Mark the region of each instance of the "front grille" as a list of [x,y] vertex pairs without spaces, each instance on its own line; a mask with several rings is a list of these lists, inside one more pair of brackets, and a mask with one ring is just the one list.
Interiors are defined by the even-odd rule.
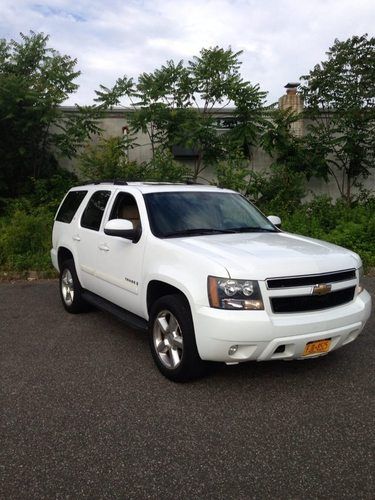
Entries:
[[354,269],[348,270],[336,272],[320,274],[291,277],[276,278],[272,278],[267,280],[267,285],[268,289],[284,288],[288,288],[300,286],[306,286],[325,283],[330,283],[342,281],[351,280],[356,278],[356,274]]
[[314,311],[334,307],[350,302],[354,296],[355,287],[351,287],[336,291],[335,291],[323,296],[314,295],[296,296],[274,297],[270,299],[273,312],[276,313],[289,313]]

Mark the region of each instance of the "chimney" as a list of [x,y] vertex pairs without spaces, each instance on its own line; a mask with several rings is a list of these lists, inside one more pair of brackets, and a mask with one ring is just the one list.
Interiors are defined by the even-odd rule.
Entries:
[[[285,85],[286,93],[279,100],[279,108],[283,110],[289,109],[294,112],[298,114],[302,112],[304,108],[302,96],[296,92],[300,84],[297,82],[290,82]],[[303,120],[298,120],[291,125],[291,129],[296,136],[303,136]]]
[[288,89],[286,91],[287,94],[293,94],[293,95],[297,94],[297,89],[300,84],[297,82],[287,83],[284,88]]

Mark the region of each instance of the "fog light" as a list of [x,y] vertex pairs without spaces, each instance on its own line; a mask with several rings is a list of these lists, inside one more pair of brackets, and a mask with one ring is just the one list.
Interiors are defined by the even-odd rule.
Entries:
[[238,349],[238,345],[234,345],[230,347],[228,351],[228,354],[231,355],[235,354],[236,353]]

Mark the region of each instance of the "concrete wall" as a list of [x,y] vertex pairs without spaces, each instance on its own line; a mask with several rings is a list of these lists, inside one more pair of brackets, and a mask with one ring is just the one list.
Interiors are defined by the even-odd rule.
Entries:
[[[124,132],[123,128],[128,124],[124,116],[124,109],[116,109],[107,113],[106,116],[97,124],[102,128],[104,137],[122,136]],[[141,163],[150,159],[152,155],[150,143],[147,134],[140,133],[137,137],[137,147],[129,151],[129,159]],[[78,166],[79,160],[75,159],[61,158],[60,163],[62,167],[74,172],[78,174],[79,172]],[[74,108],[66,107],[66,113],[73,112]],[[94,144],[98,141],[98,137],[93,136],[92,143]]]

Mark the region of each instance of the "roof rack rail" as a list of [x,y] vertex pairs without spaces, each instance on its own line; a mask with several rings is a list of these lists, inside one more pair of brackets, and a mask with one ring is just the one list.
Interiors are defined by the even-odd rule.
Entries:
[[[172,185],[176,184],[195,185],[202,185],[204,186],[209,184],[202,182],[198,182],[192,178],[188,178],[183,181],[179,182],[171,182],[165,181],[167,182],[157,181],[144,181],[146,180],[138,181],[131,181],[131,184],[138,183],[148,185]],[[83,184],[79,184],[80,186],[94,184],[92,185],[108,184],[121,185],[125,185],[123,186],[129,185],[129,182],[123,179],[104,179],[100,180],[88,180]]]
[[191,178],[187,178],[189,179],[186,179],[185,184],[190,185],[206,185],[203,183],[197,182],[197,181]]
[[128,183],[126,180],[118,179],[104,179],[99,181],[97,180],[87,180],[83,183],[79,183],[79,186],[88,185],[92,185],[90,184],[96,185],[105,184],[124,185],[128,185]]
[[128,183],[126,180],[120,179],[104,179],[100,181],[93,181],[94,185],[96,185],[104,183],[108,183],[116,185],[128,185]]

